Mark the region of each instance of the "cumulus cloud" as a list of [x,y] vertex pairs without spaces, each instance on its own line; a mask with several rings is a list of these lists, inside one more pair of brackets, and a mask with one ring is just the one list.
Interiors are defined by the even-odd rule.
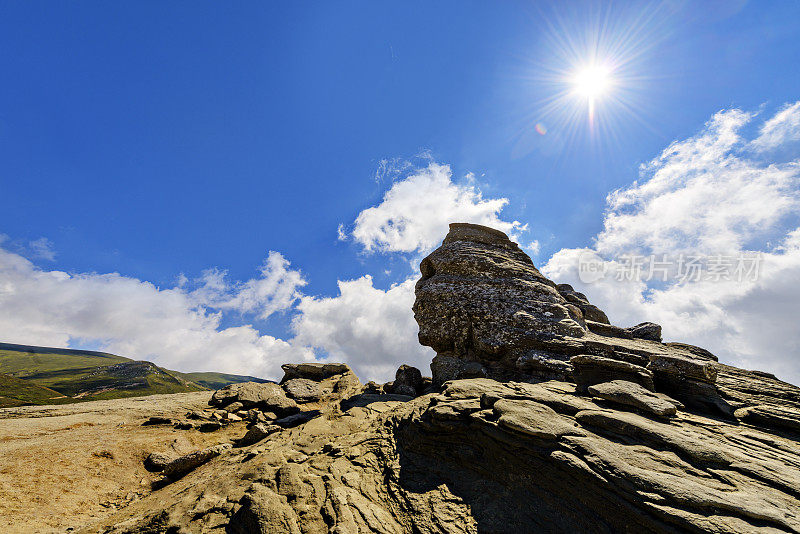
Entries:
[[0,339],[17,343],[65,347],[71,344],[93,344],[111,352],[138,359],[147,359],[176,370],[212,370],[269,377],[281,377],[279,365],[288,361],[314,359],[311,350],[268,335],[262,335],[250,325],[222,328],[222,310],[226,308],[252,312],[262,317],[292,304],[295,289],[304,283],[298,271],[292,271],[284,258],[275,252],[270,254],[261,271],[262,277],[239,284],[227,284],[218,278],[212,291],[207,284],[200,290],[193,291],[181,286],[163,289],[148,282],[118,274],[74,273],[41,269],[20,255],[0,248]]
[[395,181],[378,205],[364,210],[357,216],[352,236],[366,251],[395,252],[424,252],[435,248],[447,233],[449,222],[469,222],[487,225],[510,233],[526,229],[519,221],[508,222],[500,219],[500,213],[509,201],[505,198],[484,199],[480,191],[471,182],[461,183],[453,182],[451,166],[430,162],[428,166],[411,171],[405,178]]
[[229,282],[225,271],[214,269],[204,271],[200,279],[203,285],[191,292],[192,299],[199,305],[222,310],[233,310],[243,313],[252,313],[264,320],[274,313],[290,309],[299,296],[298,289],[307,283],[299,271],[290,269],[290,263],[278,252],[270,251],[260,269],[261,277],[242,282]]
[[401,363],[413,365],[427,373],[433,354],[432,350],[419,344],[417,338],[418,328],[411,310],[414,300],[414,279],[409,279],[384,290],[375,287],[371,276],[366,275],[354,280],[338,282],[339,295],[332,297],[303,296],[297,307],[299,313],[293,321],[292,326],[296,336],[293,342],[299,345],[309,345],[326,353],[334,360],[348,362],[360,377],[368,379],[389,380],[393,378],[393,373]]
[[[748,140],[742,133],[757,115],[734,109],[718,112],[696,136],[673,143],[641,169],[640,181],[609,195],[604,227],[591,248],[560,250],[541,270],[556,281],[572,283],[606,311],[613,322],[626,326],[646,319],[661,323],[666,338],[697,344],[715,352],[722,360],[746,367],[769,370],[796,383],[800,381],[800,332],[796,327],[797,304],[800,300],[800,231],[797,216],[800,211],[800,150],[784,162],[769,159],[775,149],[784,150],[793,139],[790,127],[798,103],[787,106],[763,123],[755,140]],[[631,259],[638,257],[646,266],[665,259],[666,280],[642,271],[639,276],[619,276],[630,271]],[[681,260],[696,258],[704,276],[679,278]],[[601,267],[606,276],[587,276],[580,266],[588,262]],[[737,276],[733,270],[744,260],[756,266],[756,272]],[[728,269],[712,277],[712,267],[724,258]]]

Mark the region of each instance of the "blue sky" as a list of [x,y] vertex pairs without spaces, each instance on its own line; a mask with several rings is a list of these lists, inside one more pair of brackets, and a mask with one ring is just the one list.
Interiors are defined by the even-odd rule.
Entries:
[[[438,192],[456,193],[457,215],[471,213],[482,222],[496,220],[524,244],[539,242],[534,258],[542,266],[566,250],[594,247],[608,259],[614,253],[596,247],[608,222],[608,193],[653,177],[640,169],[677,141],[701,138],[704,125],[720,110],[758,114],[734,128],[754,143],[765,122],[800,98],[800,5],[796,2],[672,2],[657,3],[457,2],[238,3],[230,5],[209,2],[73,3],[0,2],[0,69],[0,191],[6,272],[0,303],[24,296],[32,309],[0,321],[2,341],[106,348],[186,369],[213,367],[242,372],[273,374],[281,354],[266,356],[265,342],[286,343],[286,359],[331,355],[351,362],[365,374],[381,378],[404,357],[422,366],[430,353],[374,332],[361,338],[352,323],[337,340],[335,318],[349,309],[339,282],[362,281],[348,305],[364,311],[361,299],[393,301],[371,312],[379,315],[396,304],[380,327],[407,326],[408,287],[415,263],[430,248],[427,240],[383,241],[358,216],[373,207],[392,208],[383,197],[404,182],[412,199],[420,169],[439,180]],[[248,360],[175,350],[175,344],[140,343],[138,330],[122,327],[153,306],[163,312],[160,322],[193,332],[189,346],[201,347],[227,330],[247,337]],[[615,60],[616,86],[601,100],[591,127],[583,107],[568,98],[554,98],[569,90],[568,76],[597,48]],[[735,248],[781,254],[791,230],[797,179],[789,170],[788,184],[777,187],[790,206]],[[798,376],[796,360],[757,359],[759,349],[779,353],[799,348],[796,336],[779,346],[743,348],[741,339],[714,348],[729,359]],[[767,156],[735,153],[761,170],[797,161],[790,107],[782,143]],[[422,213],[415,219],[418,232],[440,239],[446,229]],[[24,283],[56,272],[72,277],[71,288]],[[398,200],[395,209],[413,219],[416,205]],[[732,311],[729,294],[707,318]],[[672,332],[705,342],[675,320]],[[552,262],[550,272],[569,279],[569,269]],[[490,199],[508,199],[501,208],[479,204]],[[652,296],[646,289],[637,292],[639,305]],[[180,322],[198,312],[200,324]],[[600,304],[615,297],[598,290]],[[735,335],[748,336],[746,326],[736,326]],[[63,314],[41,308],[63,306]],[[126,311],[115,310],[111,294]],[[634,319],[619,311],[619,322]]]

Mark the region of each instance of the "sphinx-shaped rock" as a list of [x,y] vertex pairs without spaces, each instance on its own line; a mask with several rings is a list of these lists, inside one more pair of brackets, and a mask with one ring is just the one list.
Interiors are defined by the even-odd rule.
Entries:
[[[502,232],[478,225],[454,223],[441,246],[421,262],[421,278],[416,286],[415,317],[420,327],[419,339],[422,344],[430,346],[441,355],[480,363],[487,367],[489,375],[499,377],[516,372],[516,361],[532,350],[544,347],[551,338],[581,338],[586,331],[581,310],[559,293],[555,284],[540,273],[526,254]],[[438,383],[456,376],[443,376],[434,370],[434,382]]]

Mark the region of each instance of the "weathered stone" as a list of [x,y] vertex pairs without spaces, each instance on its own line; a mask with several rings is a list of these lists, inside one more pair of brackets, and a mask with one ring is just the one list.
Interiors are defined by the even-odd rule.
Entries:
[[262,423],[254,424],[244,436],[237,441],[237,446],[244,446],[251,445],[265,438],[273,433],[281,430],[281,427],[273,424]]
[[159,416],[152,416],[144,422],[143,421],[142,426],[159,425],[170,425],[174,422],[171,418]]
[[402,365],[396,370],[395,379],[392,388],[392,392],[396,394],[400,394],[412,396],[416,396],[422,389],[422,375],[418,368],[406,365]]
[[554,359],[550,354],[537,351],[532,351],[520,357],[516,362],[516,368],[527,374],[541,378],[550,379],[563,380],[571,377],[572,371],[572,365],[565,361],[558,359]]
[[230,413],[239,411],[243,409],[245,405],[241,402],[235,401],[225,406],[225,410]]
[[733,414],[738,418],[748,423],[774,429],[800,432],[800,410],[783,408],[784,407],[765,405],[758,405],[737,409]]
[[285,374],[281,382],[296,378],[304,378],[316,381],[320,381],[326,378],[336,375],[351,372],[350,368],[346,364],[340,363],[298,363],[296,364],[283,364],[281,367]]
[[201,432],[212,432],[216,431],[220,429],[222,425],[219,421],[209,421],[201,423],[197,428]]
[[304,378],[293,378],[283,383],[282,386],[288,396],[299,403],[305,403],[319,401],[323,393],[321,388],[319,382]]
[[[519,357],[529,352],[538,341],[549,336],[583,337],[585,331],[579,322],[582,318],[576,315],[564,297],[556,290],[555,285],[539,273],[528,256],[502,232],[478,225],[453,223],[442,245],[421,262],[422,277],[416,285],[415,317],[420,328],[419,339],[422,344],[430,346],[440,355],[493,364],[487,367],[491,375],[505,371],[518,374],[515,364]],[[445,378],[434,369],[433,383],[442,383]]]
[[286,498],[274,492],[266,486],[256,483],[243,498],[241,507],[233,516],[228,526],[228,530],[233,534],[272,534],[276,533],[295,534],[301,534],[297,516],[292,507],[287,504]]
[[470,378],[479,378],[488,376],[486,368],[479,362],[465,360],[453,356],[438,354],[433,359],[430,365],[432,372],[434,385],[439,386],[450,380]]
[[616,380],[627,380],[638,384],[651,391],[655,390],[652,373],[646,368],[626,362],[595,355],[579,355],[569,359],[573,369],[573,377],[580,391],[586,391],[588,386]]
[[210,447],[181,456],[173,460],[166,465],[163,470],[163,474],[173,480],[179,478],[227,450],[232,446],[228,444],[223,444]]
[[717,368],[715,364],[708,361],[693,359],[677,356],[662,354],[650,356],[650,362],[646,367],[657,376],[665,376],[682,380],[685,379],[691,379],[709,383],[715,383],[717,376]]
[[152,452],[144,461],[144,466],[148,471],[155,472],[163,471],[166,466],[176,458],[176,455],[167,453],[157,452]]
[[610,382],[593,385],[588,387],[588,392],[594,396],[614,403],[633,407],[648,413],[664,417],[676,415],[676,405],[645,389],[637,383],[621,380],[615,380]]
[[661,342],[662,338],[661,333],[661,326],[651,322],[644,322],[626,329],[629,334],[634,338]]
[[294,400],[288,398],[280,385],[270,382],[266,383],[247,382],[231,384],[214,393],[209,403],[213,406],[219,406],[223,407],[235,402],[243,406],[237,406],[238,409],[255,407],[284,415],[298,412],[299,408]]

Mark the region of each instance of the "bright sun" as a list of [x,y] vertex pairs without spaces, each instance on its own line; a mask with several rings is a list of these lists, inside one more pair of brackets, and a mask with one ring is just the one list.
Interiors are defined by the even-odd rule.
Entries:
[[572,82],[575,93],[591,100],[594,100],[606,93],[612,85],[612,81],[609,69],[602,66],[591,65],[593,66],[584,67],[577,71],[572,78]]

